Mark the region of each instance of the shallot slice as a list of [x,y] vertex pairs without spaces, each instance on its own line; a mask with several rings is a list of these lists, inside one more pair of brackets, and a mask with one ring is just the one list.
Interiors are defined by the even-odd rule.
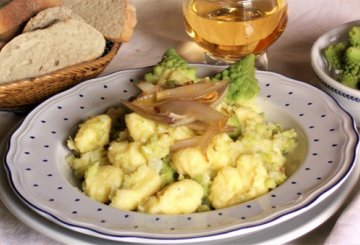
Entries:
[[190,117],[194,118],[199,121],[203,122],[209,125],[215,125],[221,128],[225,126],[228,119],[228,116],[225,115],[211,107],[207,105],[200,103],[196,101],[188,100],[178,100],[174,101],[169,101],[156,107],[155,111],[158,111],[163,114],[166,113],[172,113],[180,115],[186,115]]
[[183,148],[193,147],[197,147],[198,146],[202,136],[194,136],[194,137],[187,139],[180,140],[176,141],[172,146],[171,144],[170,151],[173,152],[177,151]]
[[209,105],[214,108],[215,108],[220,105],[222,101],[223,101],[225,97],[228,92],[229,86],[225,86],[227,87],[222,88],[217,91],[218,96],[216,100]]
[[[198,121],[194,121],[184,125],[191,129],[191,130],[199,132],[199,131],[203,131],[207,130],[208,126],[208,125],[202,122]],[[229,125],[225,125],[225,127],[219,130],[222,132],[229,133],[235,130],[236,128],[236,127]]]
[[138,114],[146,118],[162,123],[169,124],[173,124],[174,122],[174,118],[170,117],[171,116],[159,114],[153,111],[147,109],[143,107],[141,107],[130,102],[125,100],[121,100],[122,103],[128,108]]
[[201,137],[199,141],[199,145],[198,146],[203,155],[207,158],[207,153],[206,155],[207,148],[214,136],[220,132],[219,128],[212,126],[210,126]]
[[149,82],[145,81],[140,81],[136,83],[135,82],[135,86],[139,88],[142,92],[147,93],[153,93],[161,89],[159,85],[155,85]]
[[229,81],[219,81],[215,83],[209,82],[200,82],[192,84],[180,86],[175,88],[161,90],[156,92],[156,100],[159,101],[169,99],[196,99],[207,95],[210,93],[217,91],[217,90],[227,86],[228,82]]

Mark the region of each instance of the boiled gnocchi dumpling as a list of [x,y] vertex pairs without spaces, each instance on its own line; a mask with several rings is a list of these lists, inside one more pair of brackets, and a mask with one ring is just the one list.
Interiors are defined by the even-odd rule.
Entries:
[[202,174],[208,170],[210,165],[209,164],[205,157],[198,148],[192,147],[187,147],[189,148],[184,148],[177,151],[172,155],[172,164],[175,170],[181,175],[186,175],[192,177],[192,178]]
[[[159,123],[141,116],[134,112],[127,114],[121,109],[110,110],[105,114],[90,118],[80,125],[74,139],[69,138],[67,144],[72,153],[66,158],[75,176],[82,181],[82,189],[86,195],[97,201],[108,204],[112,207],[123,210],[144,212],[154,214],[186,214],[224,208],[250,200],[269,191],[282,183],[286,180],[285,167],[287,154],[296,150],[297,144],[296,140],[297,134],[295,130],[285,130],[280,125],[265,121],[264,116],[251,105],[238,106],[222,104],[217,108],[231,118],[229,125],[237,128],[236,133],[221,132],[214,136],[204,152],[195,146],[178,148],[172,147],[176,142],[198,136],[199,132],[186,126],[173,127],[169,125]],[[124,121],[119,122],[120,118]]]
[[121,187],[123,179],[123,172],[120,168],[110,165],[106,165],[100,166],[97,162],[87,169],[82,187],[86,195],[95,200],[104,203],[108,203],[110,200],[110,198],[117,189]]
[[139,167],[135,172],[125,177],[125,179],[122,188],[117,190],[111,200],[110,206],[124,210],[135,210],[141,201],[157,192],[161,186],[161,179],[158,173],[150,167],[144,165]]
[[107,157],[107,153],[105,149],[101,148],[97,148],[97,149],[90,151],[80,155],[81,156],[77,157],[73,155],[69,155],[66,159],[70,166],[74,172],[75,177],[79,179],[83,178],[86,170],[95,163],[99,163],[101,165],[105,165],[109,164],[109,161]]
[[131,173],[135,171],[139,166],[146,165],[147,161],[145,157],[141,151],[141,147],[140,143],[136,142],[121,141],[121,142],[114,141],[110,145],[108,149],[108,156],[110,163],[123,169],[125,173]]
[[139,211],[144,212],[155,214],[185,214],[195,212],[197,208],[201,205],[202,198],[204,193],[202,186],[193,180],[188,179],[184,179],[177,182],[171,184],[166,187],[155,195],[148,198],[141,202],[139,206]]
[[111,119],[108,115],[104,114],[100,115],[94,117],[87,120],[83,123],[79,125],[79,129],[74,139],[74,143],[76,148],[80,153],[84,153],[104,146],[109,143],[109,137],[111,126]]
[[157,126],[155,122],[146,118],[143,117],[135,113],[130,113],[125,116],[125,120],[127,128],[132,139],[137,142],[144,143],[148,141],[150,137],[156,133],[156,128]]

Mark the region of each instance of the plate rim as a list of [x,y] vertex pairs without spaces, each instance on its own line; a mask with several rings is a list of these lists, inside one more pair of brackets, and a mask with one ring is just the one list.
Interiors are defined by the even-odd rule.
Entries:
[[[5,170],[3,166],[0,170],[0,175],[6,178],[1,180],[8,184],[6,190],[3,185],[0,185],[0,198],[3,202],[5,207],[16,217],[22,222],[29,226],[41,234],[47,235],[51,238],[60,242],[86,244],[89,242],[93,243],[102,242],[108,243],[112,245],[118,242],[106,239],[105,239],[77,232],[62,226],[55,224],[54,228],[43,223],[46,222],[52,222],[30,209],[28,209],[28,206],[18,199],[15,193],[13,193],[8,181],[6,177],[6,173],[1,172]],[[271,240],[267,239],[263,239],[259,244],[276,244],[285,243],[296,239],[321,225],[337,211],[349,197],[353,189],[356,185],[360,171],[359,160],[354,168],[358,171],[350,174],[351,175],[344,185],[339,188],[346,188],[341,194],[338,190],[330,196],[325,199],[325,202],[331,202],[331,206],[326,205],[324,210],[316,214],[314,218],[302,224],[295,229],[285,235],[282,233],[278,236],[272,237]],[[6,135],[6,140],[3,139],[0,143],[0,151],[4,154],[10,134]],[[259,233],[265,232],[269,234],[269,230],[281,228],[284,224],[279,224],[279,225],[267,228]],[[315,207],[307,212],[314,212],[317,207]],[[20,203],[10,203],[9,199],[13,199],[12,201]],[[338,196],[342,197],[339,202],[334,200],[338,200]],[[245,237],[246,241],[249,241],[250,237]],[[14,197],[10,197],[12,193]],[[320,203],[320,205],[324,205],[324,203]],[[245,239],[241,237],[237,239]],[[333,201],[330,200],[333,196]],[[289,220],[286,223],[293,221]],[[3,154],[3,161],[5,157]],[[335,199],[333,195],[337,196]]]
[[[63,224],[68,228],[84,229],[97,233],[101,236],[109,237],[114,237],[120,241],[124,241],[124,238],[137,238],[141,240],[145,239],[147,242],[152,241],[156,242],[163,241],[190,241],[206,239],[203,241],[214,240],[214,237],[228,236],[228,234],[234,234],[239,230],[262,226],[271,223],[275,221],[282,222],[283,217],[291,215],[297,216],[300,211],[305,209],[309,209],[317,203],[319,199],[323,199],[328,196],[344,182],[346,178],[354,167],[357,157],[357,151],[359,144],[359,135],[356,133],[355,146],[351,163],[341,177],[330,186],[318,194],[311,201],[307,201],[306,204],[299,205],[299,207],[276,216],[265,222],[260,222],[260,224],[256,224],[239,228],[229,229],[231,230],[217,232],[215,231],[211,234],[206,234],[188,237],[182,237],[178,238],[170,237],[151,237],[144,235],[116,235],[104,233],[100,231],[92,229],[91,227],[84,227],[76,224],[72,224],[59,218],[45,210],[33,204],[29,201],[17,190],[13,180],[11,171],[8,165],[7,159],[5,159],[5,168],[12,188],[17,195],[29,206],[34,209],[43,213],[45,217],[52,219],[57,223]],[[71,89],[54,96],[41,104],[36,108],[26,117],[24,121],[28,118],[31,118],[31,115],[35,114],[44,107],[50,101],[56,101],[56,99],[60,98],[64,95],[74,92],[92,85],[93,81],[110,79],[120,73],[139,71],[144,71],[145,69],[149,69],[154,66],[144,67],[115,72],[103,77],[92,79],[78,85]],[[299,82],[304,86],[314,90],[314,88],[324,93],[325,96],[332,98],[324,92],[309,84],[289,78],[277,73],[265,71],[257,71],[257,74],[266,74],[283,79]],[[354,121],[348,112],[347,112],[334,100],[337,106],[344,112],[345,112],[352,121],[352,129],[356,132],[356,129]],[[5,158],[8,154],[11,147],[10,143],[14,134],[11,134],[9,142],[9,146]],[[195,66],[200,66],[209,67],[209,65],[195,64]],[[14,133],[18,131],[17,128]]]

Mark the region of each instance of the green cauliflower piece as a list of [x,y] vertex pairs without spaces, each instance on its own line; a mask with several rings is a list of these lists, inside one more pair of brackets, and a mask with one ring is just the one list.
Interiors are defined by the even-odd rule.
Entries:
[[356,89],[359,87],[357,87],[358,81],[359,81],[358,76],[352,75],[354,74],[347,73],[343,73],[342,75],[341,73],[340,79],[341,83],[349,87]]
[[333,76],[334,78],[343,84],[351,88],[359,89],[360,73],[360,26],[353,26],[348,32],[348,37],[346,42],[340,42],[336,44],[329,45],[324,51],[324,56],[328,63],[330,70],[336,70]]
[[174,48],[169,48],[164,54],[161,61],[154,67],[152,72],[145,74],[145,80],[154,84],[158,84],[158,85],[170,87],[171,86],[184,84],[190,81],[196,81],[196,68],[190,67],[188,63],[181,57],[177,53]]
[[176,172],[171,166],[171,160],[170,156],[164,157],[162,167],[159,174],[160,174],[161,179],[162,183],[162,186],[165,186],[172,183],[176,180]]
[[326,59],[329,65],[330,69],[335,69],[339,70],[342,69],[342,58],[347,46],[346,45],[345,43],[341,42],[340,43],[334,44],[327,47],[324,52],[325,59]]
[[229,136],[233,139],[235,139],[240,136],[242,129],[242,125],[240,121],[236,115],[231,115],[227,122],[227,125],[231,126],[235,128],[232,132],[229,133]]
[[213,77],[213,81],[224,80],[229,80],[230,83],[228,92],[225,98],[225,102],[229,104],[241,104],[256,97],[259,91],[259,87],[257,79],[255,77],[255,54],[250,54],[239,60]]
[[340,77],[340,82],[341,82],[345,85],[356,89],[360,78],[360,47],[350,47],[348,48],[347,48],[344,54],[343,61],[344,61],[343,72]]
[[76,178],[81,179],[83,178],[85,173],[87,169],[93,165],[93,164],[98,163],[101,165],[105,165],[109,164],[109,162],[107,156],[106,150],[102,148],[97,148],[97,149],[82,154],[78,157],[73,154],[67,155],[66,160],[69,165],[72,169]]
[[356,47],[360,47],[360,26],[355,26],[351,28],[348,34],[349,44],[350,42],[351,46]]
[[209,197],[209,193],[210,187],[212,183],[210,177],[206,173],[204,174],[195,176],[193,179],[194,180],[202,186],[204,193],[202,200],[202,205],[198,207],[197,212],[199,212],[210,211],[212,208],[211,201],[210,203]]

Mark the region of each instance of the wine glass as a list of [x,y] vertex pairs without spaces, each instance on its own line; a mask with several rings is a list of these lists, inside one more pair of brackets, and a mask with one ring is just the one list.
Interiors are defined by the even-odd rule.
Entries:
[[251,53],[257,55],[257,62],[260,64],[261,68],[266,70],[268,63],[266,53],[267,48],[276,41],[286,28],[288,16],[287,13],[287,0],[183,0],[183,11],[186,31],[191,38],[201,47],[205,50],[205,62],[213,64],[229,64]]

